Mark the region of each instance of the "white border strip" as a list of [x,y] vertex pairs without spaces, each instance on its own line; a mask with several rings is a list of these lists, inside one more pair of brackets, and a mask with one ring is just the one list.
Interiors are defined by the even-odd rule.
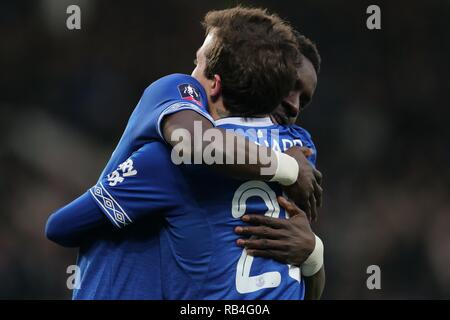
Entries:
[[105,213],[109,216],[110,220],[117,226],[115,227],[121,228],[121,226],[117,223],[116,219],[113,216],[112,217],[110,212],[97,197],[93,192],[91,187],[89,190],[91,194],[95,200],[101,207]]
[[216,125],[232,124],[244,126],[258,127],[262,127],[274,125],[270,117],[256,118],[234,117],[229,117],[225,118],[219,119],[215,121]]

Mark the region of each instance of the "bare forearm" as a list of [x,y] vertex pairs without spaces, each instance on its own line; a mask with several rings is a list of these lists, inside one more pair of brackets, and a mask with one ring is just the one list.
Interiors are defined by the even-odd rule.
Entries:
[[317,273],[310,277],[305,277],[305,287],[306,285],[305,291],[306,289],[305,296],[305,300],[319,300],[321,297],[324,289],[326,277],[325,276],[324,266],[322,266],[322,267]]
[[186,159],[195,164],[204,164],[208,165],[212,168],[234,178],[246,180],[250,179],[263,180],[269,181],[274,175],[277,167],[278,161],[277,157],[271,149],[264,146],[260,146],[250,141],[242,135],[233,132],[222,128],[215,127],[207,120],[202,116],[192,111],[182,111],[169,116],[164,120],[162,129],[165,140],[174,148],[173,152],[183,155],[182,159]]
[[263,146],[258,145],[247,139],[242,135],[227,131],[221,128],[216,128],[225,138],[223,143],[214,141],[211,146],[213,146],[224,161],[224,165],[216,164],[212,165],[214,169],[238,179],[249,180],[251,179],[269,181],[274,175],[276,168],[277,158],[272,150]]

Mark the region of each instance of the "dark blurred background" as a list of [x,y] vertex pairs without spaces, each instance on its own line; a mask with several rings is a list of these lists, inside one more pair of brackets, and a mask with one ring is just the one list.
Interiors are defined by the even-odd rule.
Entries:
[[[325,199],[318,223],[313,227],[325,242],[327,281],[324,299],[351,299],[450,298],[450,205],[449,190],[450,132],[448,128],[449,56],[450,1],[291,1],[244,1],[240,3],[268,8],[286,18],[299,30],[317,43],[323,60],[318,89],[313,102],[301,117],[300,124],[311,132],[319,150],[318,167],[324,173]],[[129,117],[145,87],[161,76],[176,72],[191,73],[195,51],[204,40],[200,21],[208,10],[233,6],[237,1],[111,1],[42,0],[37,1],[0,1],[0,8],[0,222],[0,298],[70,298],[71,293],[66,287],[66,267],[76,262],[76,251],[58,247],[44,238],[44,227],[48,215],[92,186],[119,139]],[[381,8],[382,29],[371,31],[366,28],[366,9],[369,4],[378,4]],[[81,30],[70,31],[66,27],[66,7],[77,3],[81,8]],[[366,268],[374,264],[381,267],[381,290],[368,291]]]

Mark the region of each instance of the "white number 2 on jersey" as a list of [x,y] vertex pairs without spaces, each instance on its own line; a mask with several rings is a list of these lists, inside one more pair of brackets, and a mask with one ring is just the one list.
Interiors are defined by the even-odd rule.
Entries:
[[[276,198],[276,193],[265,183],[261,181],[248,181],[240,186],[235,193],[232,202],[232,216],[237,219],[243,216],[246,211],[246,202],[251,197],[258,197],[263,200],[268,209],[264,215],[278,219],[280,212],[280,208]],[[254,258],[246,253],[246,249],[244,249],[238,262],[236,274],[236,288],[239,293],[243,294],[253,292],[266,288],[274,288],[280,285],[281,281],[281,275],[278,271],[268,272],[258,275],[250,276],[250,271]],[[299,268],[288,265],[289,271],[289,275],[296,280],[300,282],[300,272]]]

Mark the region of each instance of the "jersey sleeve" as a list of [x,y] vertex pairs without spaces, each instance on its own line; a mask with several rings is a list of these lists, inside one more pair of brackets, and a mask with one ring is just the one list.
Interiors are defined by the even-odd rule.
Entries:
[[206,94],[200,83],[194,78],[190,76],[181,74],[174,74],[162,78],[156,81],[146,88],[138,104],[129,121],[129,125],[133,139],[140,139],[143,141],[160,140],[165,142],[161,129],[161,125],[164,118],[171,114],[185,110],[191,110],[203,116],[214,125],[214,121],[208,111]]
[[168,146],[160,142],[152,142],[144,145],[114,170],[101,177],[97,184],[89,190],[91,195],[101,210],[114,226],[121,228],[142,218],[157,214],[167,214],[175,210],[184,210],[190,206],[189,190],[181,176],[180,168],[172,163]]
[[317,149],[314,143],[310,134],[310,133],[305,130],[305,136],[306,134],[305,141],[305,146],[313,150],[312,156],[311,154],[308,158],[308,160],[315,166],[316,166],[317,156]]
[[45,231],[46,237],[50,240],[63,246],[70,247],[75,247],[80,246],[83,241],[90,237],[103,226],[108,226],[108,222],[105,218],[93,199],[90,196],[89,192],[85,192],[85,193],[70,203],[54,212],[47,221]]

